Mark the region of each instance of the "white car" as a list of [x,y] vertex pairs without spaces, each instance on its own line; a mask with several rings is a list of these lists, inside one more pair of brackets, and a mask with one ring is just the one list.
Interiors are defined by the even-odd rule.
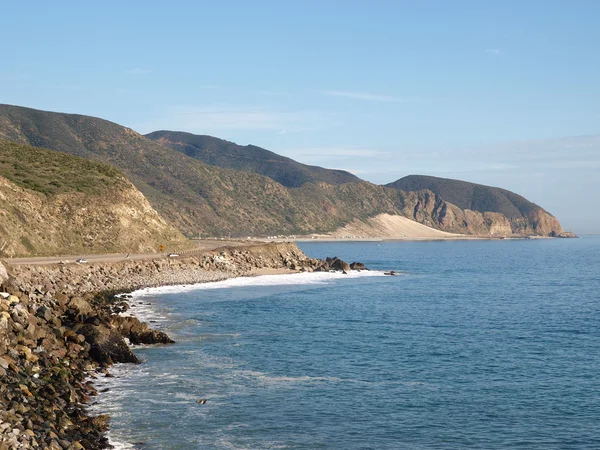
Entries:
[[78,258],[76,261],[76,263],[85,263],[89,262],[87,260],[82,258]]
[[180,255],[175,253],[174,253],[170,253],[166,255],[168,256],[167,257],[173,258],[171,257],[177,257]]

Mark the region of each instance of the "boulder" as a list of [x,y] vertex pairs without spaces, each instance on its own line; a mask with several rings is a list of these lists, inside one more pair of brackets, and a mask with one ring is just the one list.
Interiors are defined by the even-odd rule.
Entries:
[[167,334],[159,330],[152,329],[145,323],[140,321],[134,317],[111,316],[111,323],[122,336],[128,338],[132,344],[136,345],[143,344],[169,344],[174,342]]
[[330,265],[331,269],[338,270],[345,272],[347,272],[351,270],[350,265],[346,262],[336,257]]
[[118,362],[127,363],[140,363],[139,359],[135,356],[122,337],[116,330],[112,330],[103,325],[97,326],[90,324],[85,324],[77,331],[82,334],[90,345],[90,356],[96,361],[101,364],[108,365]]
[[353,270],[364,270],[365,268],[364,263],[358,262],[354,262],[350,264],[350,268]]
[[68,304],[69,311],[78,319],[76,320],[84,321],[90,316],[94,315],[95,311],[89,303],[85,300],[79,297],[73,297]]
[[4,282],[8,280],[9,276],[6,269],[4,265],[0,262],[0,285],[4,283]]

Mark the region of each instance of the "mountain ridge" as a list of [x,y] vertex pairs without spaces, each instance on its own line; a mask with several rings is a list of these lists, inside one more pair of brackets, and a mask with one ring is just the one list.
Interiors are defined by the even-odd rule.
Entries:
[[[147,138],[131,129],[105,120],[87,116],[48,112],[0,104],[0,138],[28,144],[35,142],[48,148],[108,163],[123,171],[163,217],[188,236],[206,235],[215,236],[254,236],[278,234],[290,235],[330,232],[356,220],[365,221],[380,214],[401,215],[433,228],[452,233],[490,235],[519,233],[547,235],[561,233],[562,229],[555,218],[535,205],[537,213],[511,222],[502,214],[492,211],[480,212],[460,208],[428,189],[408,191],[377,185],[358,179],[342,183],[308,180],[296,187],[287,187],[268,176],[249,169],[239,170],[207,164],[180,151]],[[263,155],[286,161],[294,168],[312,168],[255,146],[233,146],[239,157],[244,157],[244,151],[259,149]],[[320,175],[339,173],[323,167]]]
[[163,144],[210,165],[257,173],[267,176],[286,187],[299,187],[308,182],[325,182],[333,185],[362,181],[354,175],[346,171],[330,169],[303,164],[260,147],[253,145],[242,146],[235,143],[211,136],[205,135],[200,135],[179,131],[160,130],[145,135],[145,137]]

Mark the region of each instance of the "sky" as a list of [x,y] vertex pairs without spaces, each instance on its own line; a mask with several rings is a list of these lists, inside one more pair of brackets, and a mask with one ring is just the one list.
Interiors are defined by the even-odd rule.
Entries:
[[37,1],[3,3],[0,16],[0,103],[100,117],[146,133],[164,128],[216,136],[242,144],[254,144],[305,163],[346,170],[380,185],[414,173],[446,177],[503,187],[521,194],[556,215],[566,229],[581,233],[600,233],[600,59],[600,2],[596,0],[412,1],[178,1],[129,1],[125,2]]

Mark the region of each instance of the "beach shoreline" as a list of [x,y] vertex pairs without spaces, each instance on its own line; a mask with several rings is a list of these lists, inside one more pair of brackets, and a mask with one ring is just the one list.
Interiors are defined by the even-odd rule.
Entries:
[[[0,444],[13,448],[30,447],[82,448],[97,449],[110,448],[105,436],[109,420],[107,415],[90,416],[86,406],[97,393],[89,378],[102,375],[115,363],[139,362],[125,340],[134,338],[143,344],[169,342],[169,337],[134,318],[122,318],[119,313],[127,309],[119,293],[127,293],[139,288],[203,283],[237,277],[313,270],[321,261],[309,258],[293,243],[257,243],[214,250],[177,258],[162,257],[154,259],[78,264],[6,265],[1,265],[0,292],[0,348],[0,404],[4,405],[0,413]],[[61,423],[71,424],[65,429]]]
[[[41,447],[101,449],[111,448],[107,438],[109,418],[106,414],[92,415],[87,406],[98,393],[93,384],[93,379],[107,374],[114,363],[140,363],[128,344],[165,344],[173,342],[167,335],[135,317],[135,307],[124,302],[135,290],[172,286],[190,286],[234,278],[289,274],[314,271],[351,270],[348,264],[335,258],[325,261],[307,257],[293,242],[269,243],[260,242],[224,248],[173,258],[163,256],[155,259],[129,260],[83,264],[23,264],[3,266],[0,262],[0,326],[9,331],[0,337],[0,403],[4,404],[4,411],[0,411],[0,422],[8,425],[0,430],[0,445],[7,444],[8,448]],[[33,402],[36,407],[10,407]],[[41,373],[61,374],[42,378]],[[63,422],[72,424],[67,428],[61,427]],[[63,399],[57,403],[54,396]]]

